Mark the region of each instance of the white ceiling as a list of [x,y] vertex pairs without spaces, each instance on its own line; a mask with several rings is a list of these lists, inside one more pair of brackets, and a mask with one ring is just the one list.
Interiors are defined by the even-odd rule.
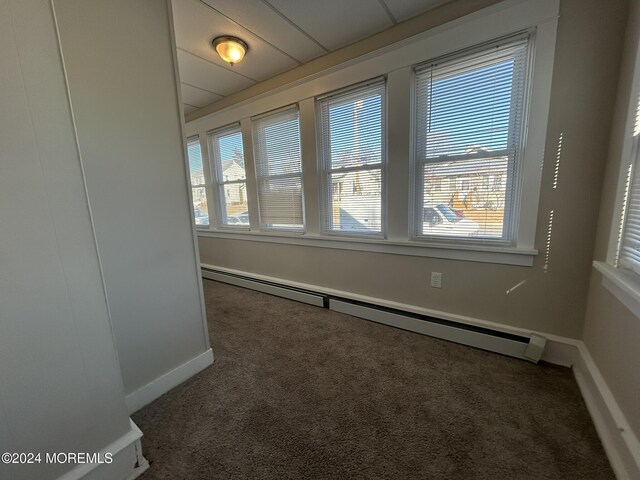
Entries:
[[[310,60],[376,33],[443,3],[448,0],[173,0],[173,9],[183,103],[186,113],[190,112]],[[232,35],[243,39],[250,47],[243,62],[234,66],[228,65],[219,58],[211,45],[211,39],[221,35]]]

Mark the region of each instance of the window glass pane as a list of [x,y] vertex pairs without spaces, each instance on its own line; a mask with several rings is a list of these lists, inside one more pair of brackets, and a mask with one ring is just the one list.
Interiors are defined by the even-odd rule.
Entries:
[[430,99],[428,116],[427,157],[438,157],[442,155],[458,155],[468,153],[470,149],[482,149],[488,151],[505,150],[508,146],[508,136],[510,122],[514,59],[510,58],[486,65],[481,65],[468,70],[448,72],[433,77],[432,81],[424,84],[427,90],[424,94]]
[[198,139],[191,139],[188,143],[188,156],[191,179],[191,185],[205,185],[202,155],[200,144]]
[[325,231],[347,233],[381,234],[383,228],[382,221],[382,204],[384,148],[384,105],[385,85],[381,80],[376,83],[321,99],[318,103],[322,119],[319,134],[321,138],[322,154],[322,186],[323,198],[321,208],[322,225]]
[[262,200],[260,203],[260,216],[266,227],[277,229],[303,229],[302,194],[301,179],[298,175],[293,177],[272,179],[267,177],[259,180],[258,186]]
[[304,222],[302,203],[302,185],[301,174],[302,170],[298,110],[295,108],[273,114],[269,116],[260,118],[254,121],[254,140],[256,172],[258,187],[258,198],[261,227],[271,229],[303,230]]
[[345,173],[330,173],[331,197],[331,222],[332,230],[341,231],[341,230],[365,233],[370,232],[380,232],[382,227],[381,216],[381,173],[380,169],[359,171],[352,171]]
[[334,106],[327,100],[330,143],[331,148],[329,161],[331,169],[347,167],[382,163],[382,94],[376,91],[342,101]]
[[216,164],[216,186],[220,200],[220,223],[227,226],[248,227],[249,223],[248,205],[246,183],[246,175],[242,134],[238,126],[213,134],[212,137],[213,141],[214,157]]
[[501,238],[504,226],[505,190],[508,161],[507,157],[496,157],[479,163],[474,160],[466,161],[428,163],[423,166],[423,216],[419,233],[423,235],[441,235],[455,237]]
[[[188,139],[187,148],[190,176],[190,180],[192,187],[192,196],[195,221],[196,225],[204,226],[209,225],[208,206],[205,185],[205,181],[201,148],[198,138]],[[201,186],[196,188],[197,184]]]
[[301,157],[299,131],[299,119],[298,121],[297,111],[294,117],[288,116],[282,119],[276,118],[271,122],[266,122],[262,125],[260,138],[262,139],[261,152],[264,156],[258,166],[258,175],[264,176],[297,173],[301,172]]
[[217,143],[221,167],[221,177],[220,181],[223,182],[238,180],[243,180],[246,178],[244,161],[244,155],[241,131],[237,131],[217,137]]
[[490,47],[474,54],[445,58],[417,71],[416,78],[416,200],[415,233],[419,236],[432,236],[494,240],[511,240],[512,212],[517,194],[515,187],[521,153],[521,128],[524,105],[528,48],[528,38]]
[[249,217],[247,201],[246,186],[246,182],[240,182],[236,183],[230,183],[221,185],[221,195],[223,202],[223,224],[233,226],[249,226]]
[[203,225],[208,226],[209,224],[208,212],[206,200],[206,193],[204,187],[200,187],[196,188],[193,188],[192,191],[194,206],[194,211],[195,221],[196,225]]
[[[636,97],[630,107],[635,110],[632,140],[632,147],[633,157],[626,168],[626,174],[624,178],[620,226],[618,231],[617,252],[614,265],[630,269],[640,275],[640,155],[640,93],[636,93]],[[634,85],[637,90],[638,85]]]

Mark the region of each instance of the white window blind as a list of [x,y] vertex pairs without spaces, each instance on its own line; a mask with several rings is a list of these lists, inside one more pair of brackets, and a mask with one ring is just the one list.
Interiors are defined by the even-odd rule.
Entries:
[[384,183],[385,147],[385,85],[383,79],[371,84],[351,90],[322,98],[317,101],[320,114],[321,173],[320,173],[322,194],[321,215],[322,226],[325,232],[335,232],[379,235],[383,233],[382,206]]
[[209,222],[208,207],[206,191],[206,184],[203,165],[202,153],[198,135],[187,140],[187,148],[191,187],[195,221],[196,225],[203,226],[208,226]]
[[266,229],[303,231],[304,227],[302,192],[302,172],[298,108],[292,108],[254,120],[254,145],[260,221],[261,228]]
[[246,173],[244,159],[243,140],[239,124],[210,133],[210,136],[215,175],[214,190],[218,199],[219,211],[219,225],[228,227],[249,228],[249,219],[247,195]]
[[628,169],[627,173],[622,210],[622,215],[623,223],[619,240],[618,261],[619,266],[633,270],[635,273],[640,274],[640,160],[640,95],[638,95],[635,106],[635,123],[633,127],[632,152],[633,157]]
[[449,237],[453,239],[489,240],[507,243],[513,242],[516,221],[514,208],[518,195],[517,187],[520,162],[522,158],[521,138],[528,76],[528,37],[522,37],[485,47],[477,51],[445,57],[416,69],[416,143],[414,181],[414,237]]

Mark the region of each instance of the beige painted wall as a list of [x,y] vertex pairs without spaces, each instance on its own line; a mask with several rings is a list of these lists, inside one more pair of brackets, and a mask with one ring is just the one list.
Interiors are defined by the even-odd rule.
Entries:
[[[532,268],[373,253],[354,252],[302,246],[290,246],[200,237],[201,262],[219,266],[333,288],[523,328],[578,338],[582,331],[596,224],[594,212],[598,211],[600,186],[606,158],[626,14],[627,1],[561,0],[551,104],[535,246],[541,251]],[[547,216],[552,208],[554,215],[549,271],[544,272]],[[557,145],[560,133],[563,137],[558,189],[552,189]],[[427,287],[430,271],[443,272],[443,288],[439,290]],[[509,295],[505,291],[524,280],[524,284]],[[449,5],[454,9],[459,2]]]
[[[602,284],[602,275],[594,270],[592,274],[583,339],[597,366],[636,435],[640,436],[640,320],[610,292]],[[621,163],[629,160],[622,157],[622,149],[628,105],[633,102],[631,89],[636,50],[640,36],[640,1],[632,0],[631,5],[625,45],[608,162],[604,181],[597,242],[595,253],[595,260],[605,261],[608,247],[609,233],[619,218],[615,208],[616,190]]]
[[594,271],[592,278],[587,315],[583,339],[589,351],[635,434],[640,436],[640,319],[632,313],[608,290],[602,286],[602,275]]

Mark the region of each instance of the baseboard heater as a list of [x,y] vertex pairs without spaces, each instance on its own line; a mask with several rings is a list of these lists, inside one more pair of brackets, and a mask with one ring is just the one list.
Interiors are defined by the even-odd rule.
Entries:
[[250,289],[325,308],[378,323],[465,345],[537,363],[540,359],[546,344],[546,338],[537,335],[522,336],[482,327],[433,317],[336,296],[294,287],[287,285],[227,272],[202,267],[202,277]]
[[202,268],[202,276],[206,278],[274,295],[325,308],[326,296],[317,292],[297,288],[285,285],[245,276],[204,268]]

